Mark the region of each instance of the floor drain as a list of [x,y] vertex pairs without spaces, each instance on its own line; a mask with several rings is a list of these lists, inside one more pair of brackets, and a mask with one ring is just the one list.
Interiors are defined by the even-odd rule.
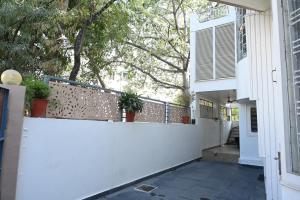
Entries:
[[200,200],[211,200],[208,198],[200,198]]
[[143,192],[147,192],[148,193],[152,191],[157,188],[157,187],[149,185],[148,185],[142,184],[144,185],[141,185],[135,188],[135,190]]

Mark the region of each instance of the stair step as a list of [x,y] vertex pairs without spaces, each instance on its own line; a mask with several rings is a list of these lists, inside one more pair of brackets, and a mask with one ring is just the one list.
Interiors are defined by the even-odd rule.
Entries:
[[239,138],[239,126],[232,128],[229,135],[227,142],[227,144],[236,144],[237,142],[236,138]]

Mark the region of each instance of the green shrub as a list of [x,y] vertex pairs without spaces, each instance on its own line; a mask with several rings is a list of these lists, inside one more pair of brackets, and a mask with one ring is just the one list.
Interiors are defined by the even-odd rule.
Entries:
[[179,104],[183,106],[190,106],[190,102],[191,96],[188,94],[182,92],[178,94],[175,98],[175,103]]
[[143,102],[136,93],[130,91],[128,92],[122,93],[122,94],[119,98],[118,104],[120,109],[125,109],[126,112],[141,112],[143,108]]
[[33,99],[46,99],[49,97],[50,93],[50,89],[48,85],[42,81],[36,79],[32,77],[27,77],[22,83],[22,85],[26,86],[26,103],[29,108]]

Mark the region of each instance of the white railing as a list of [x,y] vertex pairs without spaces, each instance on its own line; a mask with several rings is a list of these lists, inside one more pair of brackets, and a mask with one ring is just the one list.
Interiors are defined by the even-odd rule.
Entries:
[[203,12],[197,14],[199,15],[198,19],[200,23],[216,19],[229,15],[229,7],[226,5],[220,5],[222,6],[212,7]]

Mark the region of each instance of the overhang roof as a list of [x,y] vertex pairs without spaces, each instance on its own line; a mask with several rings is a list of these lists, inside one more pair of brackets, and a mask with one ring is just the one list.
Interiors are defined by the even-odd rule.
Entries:
[[269,10],[271,8],[271,4],[270,0],[209,0],[211,1],[218,2],[224,4],[230,5],[238,7],[243,7],[251,10],[264,11]]

